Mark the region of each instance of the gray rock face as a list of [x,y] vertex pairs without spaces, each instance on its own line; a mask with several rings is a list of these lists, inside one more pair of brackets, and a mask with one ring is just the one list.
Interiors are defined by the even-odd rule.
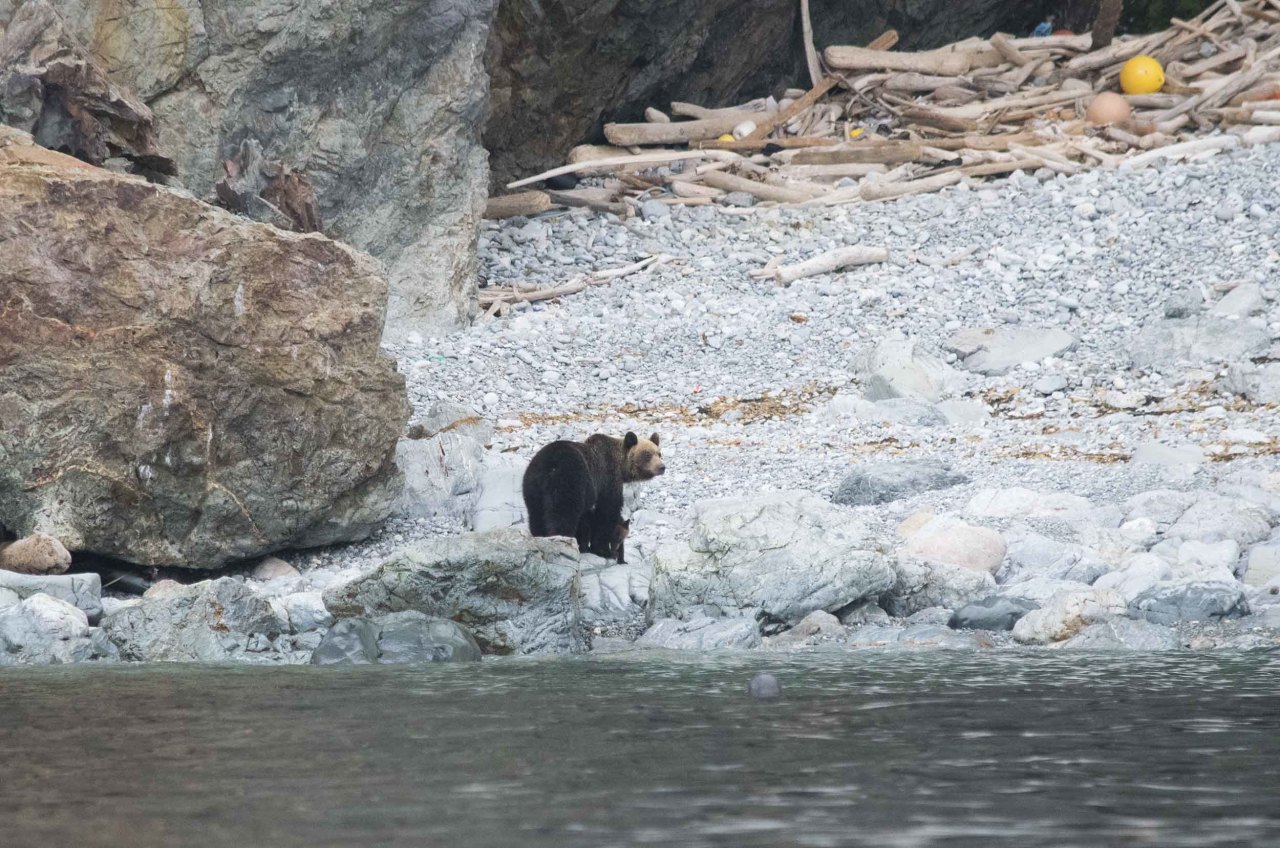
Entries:
[[522,526],[527,522],[526,510],[521,491],[522,478],[527,462],[518,458],[503,454],[487,456],[479,478],[477,498],[467,519],[467,527],[478,532]]
[[267,644],[288,630],[288,623],[281,620],[268,600],[243,583],[226,577],[181,587],[114,612],[104,618],[102,628],[119,650],[123,659],[141,661],[220,662],[251,659],[249,653],[267,649]]
[[[207,196],[244,140],[257,140],[267,156],[310,178],[328,233],[376,256],[385,264],[391,283],[390,334],[454,324],[474,312],[475,233],[486,195],[486,155],[479,141],[488,98],[483,56],[495,0],[346,0],[325,4],[254,0],[228,5],[201,0],[123,6],[109,0],[52,0],[117,84],[133,91],[154,113],[161,148],[177,162],[180,180],[200,196]],[[0,28],[10,16],[0,6]]]
[[472,635],[461,625],[446,619],[432,618],[414,610],[389,614],[377,620],[381,633],[378,644],[380,653],[378,661],[384,664],[436,662],[478,662],[481,658],[481,649]]
[[1263,404],[1280,402],[1280,363],[1274,362],[1259,366],[1249,363],[1232,365],[1222,383],[1224,388],[1232,392],[1243,396],[1254,403]]
[[552,538],[532,538],[519,530],[500,530],[422,542],[401,551],[367,575],[324,591],[326,608],[337,618],[374,617],[387,613],[415,610],[430,616],[454,620],[469,627],[486,653],[502,654],[565,653],[583,649],[579,626],[579,556],[575,546]]
[[1131,358],[1134,366],[1140,368],[1168,369],[1183,361],[1198,363],[1223,361],[1236,362],[1248,359],[1265,351],[1269,344],[1269,335],[1263,322],[1251,320],[1232,320],[1219,315],[1199,315],[1191,318],[1161,320],[1150,323],[1140,331],[1131,348]]
[[749,612],[768,622],[793,625],[815,609],[831,612],[890,589],[897,578],[890,557],[876,549],[866,529],[841,510],[808,492],[781,492],[751,498],[704,501],[695,506],[692,534],[688,542],[663,546],[655,556],[650,598],[651,615],[678,615],[681,611],[704,604]]
[[62,600],[83,611],[90,622],[96,622],[103,614],[101,595],[101,581],[99,575],[93,573],[66,575],[50,575],[42,576],[18,574],[0,570],[0,590],[10,591],[19,599],[27,599],[39,593]]
[[867,399],[874,401],[908,398],[933,403],[942,399],[956,384],[955,371],[936,357],[925,352],[915,339],[890,339],[881,342],[878,346],[864,355],[857,366],[864,384]]
[[996,591],[996,583],[989,573],[953,565],[923,562],[908,558],[900,558],[897,567],[897,578],[893,587],[880,598],[880,605],[894,617],[905,617],[933,607],[956,609]]
[[760,646],[761,638],[757,624],[749,618],[717,619],[699,615],[687,621],[675,619],[663,619],[656,622],[636,642],[637,646],[681,650],[747,649]]
[[1137,621],[1125,618],[1115,618],[1088,626],[1062,644],[1063,649],[1102,651],[1122,650],[1129,651],[1162,651],[1177,650],[1182,647],[1178,634],[1172,629],[1145,621]]
[[1244,500],[1205,493],[1189,507],[1166,532],[1166,538],[1213,542],[1229,539],[1241,546],[1246,546],[1266,538],[1271,531],[1267,510]]
[[1062,329],[1006,326],[1002,327],[963,330],[948,341],[948,348],[964,357],[962,365],[965,369],[989,376],[1002,375],[1026,362],[1037,362],[1051,356],[1056,356],[1073,348],[1077,341]]
[[378,638],[380,632],[378,626],[368,619],[357,617],[339,621],[327,631],[320,643],[313,652],[310,661],[311,665],[360,665],[377,663],[379,655]]
[[492,439],[493,427],[474,410],[458,404],[441,402],[433,405],[423,419],[411,423],[408,437],[398,443],[396,451],[397,463],[405,475],[405,489],[395,508],[396,515],[414,518],[430,517],[440,513],[462,516],[471,514],[478,496],[485,455],[484,446]]
[[1129,612],[1132,617],[1145,619],[1155,624],[1172,625],[1187,621],[1207,622],[1243,616],[1248,612],[1245,593],[1242,585],[1235,582],[1197,580],[1192,577],[1162,583],[1140,594],[1129,603]]
[[1031,611],[1038,609],[1038,605],[1029,600],[999,596],[992,596],[964,605],[953,614],[948,625],[954,629],[965,629],[999,631],[1012,630],[1017,621]]
[[64,601],[42,594],[36,594],[0,612],[0,666],[21,664],[26,665],[44,665],[83,662],[101,655],[96,642],[92,638],[87,618],[83,611]]
[[23,306],[0,311],[0,524],[17,533],[48,532],[72,551],[92,552],[141,564],[213,568],[289,546],[311,546],[361,538],[386,517],[401,482],[392,454],[408,411],[403,379],[379,348],[387,287],[372,259],[320,236],[293,234],[245,221],[177,192],[41,150],[39,155],[59,167],[24,164],[31,137],[0,128],[0,147],[20,158],[0,167],[0,293]]

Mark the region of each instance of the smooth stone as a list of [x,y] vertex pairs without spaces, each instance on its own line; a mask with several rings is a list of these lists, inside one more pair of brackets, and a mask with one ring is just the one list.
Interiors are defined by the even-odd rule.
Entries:
[[368,619],[356,617],[340,620],[330,628],[312,654],[309,664],[316,665],[348,665],[377,663],[379,654],[378,641],[379,628]]
[[1181,649],[1182,643],[1177,633],[1171,628],[1144,621],[1125,618],[1115,618],[1089,625],[1061,645],[1063,649],[1094,651],[1168,651]]
[[1028,613],[1040,607],[1033,602],[1025,599],[993,595],[983,599],[969,603],[954,612],[947,623],[951,628],[960,629],[997,631],[1011,631],[1015,624]]
[[440,662],[480,662],[481,649],[473,636],[464,627],[450,620],[430,617],[414,610],[385,615],[375,623],[382,629],[378,644],[380,652],[378,662],[384,664]]
[[1199,580],[1194,578],[1184,578],[1162,583],[1141,593],[1128,604],[1129,614],[1135,618],[1143,618],[1156,624],[1171,625],[1189,621],[1208,622],[1238,617],[1248,613],[1244,587],[1237,582]]
[[763,700],[780,697],[782,692],[780,683],[774,675],[766,672],[762,672],[753,677],[748,686],[748,693],[754,698]]
[[635,643],[642,647],[700,651],[755,648],[761,644],[759,629],[754,620],[747,618],[712,618],[704,616],[696,616],[687,621],[669,618],[657,620]]

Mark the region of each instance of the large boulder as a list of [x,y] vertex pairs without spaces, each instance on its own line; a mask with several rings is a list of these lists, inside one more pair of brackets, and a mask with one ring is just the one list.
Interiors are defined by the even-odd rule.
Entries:
[[469,628],[487,654],[568,653],[584,648],[579,626],[579,555],[575,546],[559,538],[532,538],[522,531],[510,529],[428,540],[403,549],[368,574],[325,590],[323,601],[336,618],[372,617],[411,609],[434,617],[451,619]]
[[0,591],[8,593],[19,599],[25,599],[40,594],[59,599],[83,611],[91,623],[103,615],[101,593],[101,580],[98,574],[92,573],[65,575],[30,575],[0,570]]
[[704,501],[695,506],[692,532],[688,541],[666,545],[655,554],[650,596],[651,616],[678,616],[684,611],[704,604],[753,614],[767,626],[793,625],[815,610],[832,612],[887,591],[897,579],[892,557],[878,548],[865,527],[848,513],[807,492],[779,492],[748,498]]
[[[266,159],[309,179],[326,232],[373,254],[385,264],[391,283],[390,333],[454,324],[475,312],[476,233],[487,190],[486,154],[479,141],[489,92],[482,60],[496,0],[337,0],[325,4],[254,0],[229,4],[200,0],[181,0],[157,5],[98,0],[48,0],[115,83],[130,91],[153,112],[161,149],[175,161],[181,182],[201,197],[211,197],[216,181],[233,174],[223,164],[237,159],[246,141],[260,147]],[[17,3],[0,2],[0,29],[7,25]]]
[[73,551],[86,551],[143,564],[212,568],[286,547],[312,546],[361,538],[387,516],[402,479],[394,463],[394,448],[408,414],[403,378],[379,348],[387,288],[372,259],[321,236],[293,234],[235,217],[176,191],[89,166],[30,144],[30,136],[0,127],[0,421],[0,524],[17,533],[47,532]]
[[[727,106],[751,96],[768,94],[779,83],[800,84],[804,76],[798,6],[793,0],[630,0],[624,3],[590,0],[545,0],[502,3],[490,38],[488,62],[493,88],[491,114],[484,134],[499,183],[562,163],[567,149],[599,132],[605,120],[639,120],[646,105],[664,108],[670,100],[690,100],[708,106]],[[866,44],[890,27],[900,31],[906,50],[936,46],[970,34],[989,32],[1011,18],[1025,18],[1025,4],[1006,0],[910,0],[813,0],[811,17],[818,48],[833,44]]]
[[36,594],[0,612],[0,666],[17,664],[32,665],[66,664],[84,661],[108,655],[109,650],[100,639],[94,639],[83,611],[62,600],[42,594]]
[[288,631],[289,623],[280,617],[268,599],[245,584],[228,577],[173,589],[110,613],[103,620],[102,626],[109,639],[117,646],[123,659],[138,661],[214,662],[253,660],[253,654],[264,654],[272,648],[281,634]]
[[385,615],[376,620],[361,618],[344,619],[327,632],[309,660],[312,665],[395,664],[418,664],[438,662],[477,662],[481,660],[481,650],[475,639],[464,627],[450,620],[430,617],[415,611],[404,611]]

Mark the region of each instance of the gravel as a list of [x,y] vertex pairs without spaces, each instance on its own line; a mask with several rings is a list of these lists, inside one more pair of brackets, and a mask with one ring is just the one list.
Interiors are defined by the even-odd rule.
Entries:
[[[628,555],[686,537],[692,505],[709,499],[803,489],[829,498],[849,473],[868,461],[925,461],[944,465],[968,482],[883,503],[841,508],[891,541],[895,525],[916,512],[960,513],[979,492],[1012,489],[1087,499],[1094,509],[1083,514],[984,516],[976,522],[1001,531],[1023,524],[1065,541],[1081,542],[1082,526],[1116,534],[1128,498],[1150,491],[1215,492],[1280,472],[1280,415],[1230,389],[1280,355],[1280,147],[1273,145],[1139,171],[1014,177],[881,204],[818,209],[652,206],[629,220],[580,210],[486,223],[479,242],[483,284],[553,286],[660,254],[671,260],[554,302],[528,304],[443,338],[416,336],[387,349],[398,358],[418,414],[439,401],[469,405],[494,427],[489,456],[527,458],[549,440],[627,431],[660,432],[668,473],[640,488],[638,506],[655,518],[633,528]],[[367,568],[412,541],[466,531],[462,516],[396,518],[366,543],[292,556],[313,590]],[[776,258],[790,264],[847,244],[887,247],[890,262],[804,279],[786,287],[748,275]],[[997,333],[999,362],[967,369],[964,343],[987,329]],[[911,379],[910,411],[886,403],[885,386],[905,372]]]

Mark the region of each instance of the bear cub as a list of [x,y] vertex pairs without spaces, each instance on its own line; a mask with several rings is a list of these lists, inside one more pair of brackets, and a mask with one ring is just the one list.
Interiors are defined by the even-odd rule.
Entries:
[[650,480],[665,473],[658,434],[642,440],[632,431],[620,439],[602,434],[591,435],[585,442],[557,441],[544,446],[535,454],[523,476],[522,489],[532,536],[564,536],[576,538],[580,551],[623,562],[622,525],[623,487],[625,483]]

